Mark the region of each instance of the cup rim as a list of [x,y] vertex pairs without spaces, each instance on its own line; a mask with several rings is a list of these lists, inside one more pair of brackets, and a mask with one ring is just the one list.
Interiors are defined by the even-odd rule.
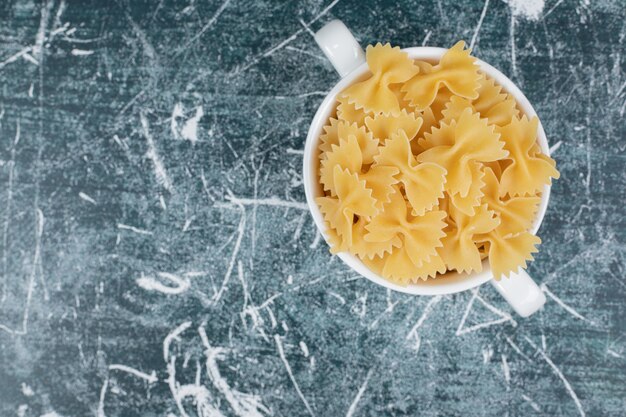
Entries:
[[[328,242],[323,216],[315,200],[316,197],[321,196],[317,174],[318,155],[317,150],[321,133],[333,109],[338,94],[367,72],[368,68],[365,62],[336,83],[321,103],[311,123],[306,140],[303,158],[303,179],[307,204],[316,226],[326,242]],[[341,252],[336,255],[347,265],[362,276],[379,285],[399,292],[416,295],[444,295],[468,290],[479,286],[493,278],[487,260],[483,261],[482,271],[469,274],[460,274],[456,272],[448,272],[444,276],[402,286],[386,279],[372,271],[357,257],[347,252]],[[530,102],[518,87],[504,74],[486,62],[476,58],[481,71],[493,79],[508,93],[514,97],[520,110],[530,119],[537,114]],[[448,49],[435,47],[410,47],[402,49],[411,59],[439,60]],[[531,230],[534,235],[539,228],[545,215],[550,195],[550,185],[544,185],[540,204]],[[537,136],[537,140],[543,152],[549,156],[549,148],[545,132],[539,119]]]

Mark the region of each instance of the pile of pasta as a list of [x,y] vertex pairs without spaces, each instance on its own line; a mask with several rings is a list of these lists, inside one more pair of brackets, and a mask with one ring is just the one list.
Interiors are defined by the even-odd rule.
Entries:
[[496,279],[525,267],[541,240],[530,232],[540,202],[542,187],[559,177],[554,160],[542,152],[536,140],[539,120],[521,115],[514,98],[479,70],[477,64],[462,40],[448,50],[437,64],[412,59],[398,48],[379,44],[367,47],[366,57],[370,72],[369,77],[350,86],[339,94],[336,110],[324,128],[319,147],[319,179],[325,195],[316,199],[326,222],[326,237],[333,253],[348,251],[358,257],[372,270],[386,278],[402,285],[436,277],[449,271],[468,273],[482,270],[482,261],[487,258]]

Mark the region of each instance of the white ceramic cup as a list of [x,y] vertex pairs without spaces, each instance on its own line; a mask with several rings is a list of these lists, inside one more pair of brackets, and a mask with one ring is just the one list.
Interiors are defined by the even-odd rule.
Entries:
[[[319,107],[308,132],[303,159],[303,178],[308,207],[318,228],[327,241],[323,216],[314,198],[324,195],[319,182],[318,173],[319,156],[318,152],[319,140],[323,127],[327,122],[335,106],[337,95],[347,87],[368,72],[364,51],[351,33],[341,21],[333,20],[315,34],[316,41],[342,78],[328,94]],[[439,278],[402,286],[385,279],[368,268],[355,256],[347,252],[342,252],[337,255],[351,268],[374,283],[396,291],[417,295],[438,295],[455,293],[471,289],[487,282],[491,283],[520,316],[527,317],[541,308],[546,300],[545,295],[527,273],[522,270],[498,281],[494,280],[488,262],[484,261],[482,271],[469,274],[450,272]],[[492,78],[515,98],[521,111],[530,118],[537,114],[525,96],[511,80],[489,64],[477,59],[478,64],[483,72]],[[411,47],[404,50],[411,58],[438,62],[447,49],[431,47]],[[550,194],[550,186],[545,186],[537,215],[532,227],[532,233],[536,233],[544,217]],[[539,122],[538,131],[538,142],[545,155],[550,153],[544,130]]]

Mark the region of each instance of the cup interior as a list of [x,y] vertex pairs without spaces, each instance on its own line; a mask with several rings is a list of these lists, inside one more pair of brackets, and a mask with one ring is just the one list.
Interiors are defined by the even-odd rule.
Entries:
[[[305,146],[303,162],[303,178],[307,203],[316,226],[327,241],[323,216],[314,198],[324,196],[323,190],[319,182],[319,137],[335,106],[337,95],[347,87],[357,81],[368,73],[367,65],[363,64],[338,82],[326,97],[319,107],[309,129]],[[429,280],[402,286],[388,280],[366,267],[359,258],[347,252],[341,252],[337,256],[359,274],[379,285],[400,292],[418,295],[430,295],[449,294],[467,290],[483,284],[493,277],[488,262],[484,260],[482,271],[469,274],[461,274],[453,271]],[[535,110],[519,88],[506,76],[486,62],[476,59],[481,71],[496,81],[508,93],[516,99],[518,109],[529,118],[536,116]],[[437,62],[447,50],[443,48],[425,47],[414,47],[403,49],[411,58]],[[550,194],[550,186],[546,185],[542,192],[542,199],[531,232],[536,233],[544,217]],[[543,152],[549,156],[549,148],[543,127],[539,121],[537,140]]]

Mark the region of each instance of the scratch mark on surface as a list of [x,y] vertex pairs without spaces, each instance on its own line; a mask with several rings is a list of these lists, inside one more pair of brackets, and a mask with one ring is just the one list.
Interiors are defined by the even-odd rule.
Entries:
[[204,327],[199,327],[198,331],[205,349],[206,362],[205,366],[207,374],[213,385],[224,397],[235,413],[237,415],[241,417],[263,417],[263,413],[270,414],[270,411],[263,405],[259,396],[241,392],[231,387],[224,378],[221,373],[217,364],[218,360],[222,359],[226,349],[218,347],[213,348],[210,344]]
[[225,0],[216,11],[206,24],[202,28],[199,32],[192,37],[179,51],[176,55],[177,55],[187,50],[189,46],[196,42],[207,30],[211,28],[229,4],[231,0]]
[[168,175],[162,160],[157,151],[154,139],[150,131],[148,120],[142,112],[140,118],[144,134],[148,144],[148,150],[146,153],[146,157],[152,161],[157,183],[170,192],[173,192],[173,187],[172,182]]
[[443,297],[442,295],[438,295],[431,298],[426,305],[422,314],[415,324],[410,330],[407,335],[405,339],[407,340],[414,339],[418,336],[417,332],[424,323],[428,317],[435,305],[441,301]]
[[302,33],[308,30],[309,26],[314,23],[329,12],[340,0],[333,0],[330,4],[311,20],[307,23],[303,25],[304,27],[298,30],[284,40],[266,50],[266,51],[254,57],[246,64],[242,67],[236,69],[233,73],[233,75],[237,75],[245,71],[256,64],[262,59],[270,56],[290,43],[298,37]]
[[124,372],[129,373],[147,381],[151,384],[158,382],[158,378],[156,377],[156,373],[154,370],[149,374],[143,372],[131,367],[125,365],[119,364],[112,364],[107,367],[111,370],[118,370]]
[[505,380],[507,384],[508,385],[510,381],[510,368],[507,359],[506,355],[502,354],[501,357],[502,364],[502,368]]
[[[479,289],[477,288],[472,290],[473,294],[469,301],[463,316],[456,331],[456,335],[458,336],[476,331],[487,327],[506,322],[510,322],[514,327],[518,323],[508,314],[498,309],[486,302],[483,298],[479,296]],[[477,324],[464,329],[465,323],[474,304],[477,299],[488,309],[500,317],[501,318],[490,321]]]
[[189,328],[193,324],[190,320],[182,323],[170,332],[165,338],[163,342],[163,353],[164,361],[167,362],[169,357],[169,349],[172,341],[175,340],[179,341],[179,335]]
[[538,404],[525,394],[522,394],[522,398],[529,403],[530,406],[537,412],[541,412],[541,409]]
[[528,356],[523,353],[517,344],[513,342],[509,336],[505,336],[505,339],[510,346],[521,356],[525,359],[530,362],[532,362],[532,361]]
[[350,406],[346,414],[346,417],[352,417],[356,411],[358,404],[362,397],[368,385],[370,379],[373,372],[373,368],[370,368],[366,376]]
[[0,330],[3,330],[12,335],[26,335],[28,332],[28,327],[30,308],[32,301],[32,297],[36,284],[37,272],[39,271],[41,276],[43,273],[41,266],[41,240],[43,233],[45,218],[42,211],[38,208],[36,208],[37,223],[35,233],[35,245],[27,293],[22,320],[22,330],[15,330],[3,324],[0,324]]
[[287,360],[284,352],[283,345],[281,339],[279,335],[274,335],[275,343],[276,343],[279,355],[286,369],[290,379],[298,395],[302,401],[309,414],[314,417],[315,415],[308,402],[304,396],[294,376],[291,368]]
[[118,229],[127,230],[131,231],[138,234],[149,235],[153,235],[153,232],[143,229],[142,229],[132,226],[120,223],[118,223],[117,226]]
[[104,411],[104,402],[106,394],[108,387],[109,380],[110,379],[106,378],[101,388],[100,393],[98,406],[97,411],[97,416],[100,417],[106,417],[106,415]]
[[[308,210],[307,204],[299,202],[283,200],[277,197],[263,198],[258,199],[248,198],[243,198],[231,196],[227,196],[226,199],[228,200],[233,204],[240,204],[245,206],[252,205],[262,205],[267,206],[280,207],[293,208],[301,210]],[[223,208],[229,208],[233,206],[228,204],[222,203],[216,203],[214,207]]]
[[511,11],[510,26],[510,35],[509,33],[510,39],[511,61],[513,76],[517,78],[516,52],[515,35],[515,15]]
[[558,367],[554,363],[546,354],[542,349],[538,349],[538,351],[542,357],[548,364],[563,383],[568,393],[573,400],[576,406],[581,417],[587,417],[581,403],[578,397],[568,381]]
[[190,286],[190,280],[171,273],[161,272],[157,272],[157,276],[162,279],[172,282],[175,286],[168,286],[152,277],[142,276],[136,280],[137,285],[149,291],[158,291],[165,294],[173,295],[180,294],[188,290]]
[[597,325],[594,321],[590,320],[583,316],[574,309],[568,305],[559,298],[553,293],[549,290],[545,283],[541,283],[540,287],[543,292],[551,298],[560,306],[569,313],[575,317],[579,319],[587,322],[593,325]]
[[83,192],[79,192],[79,197],[85,201],[86,201],[94,205],[97,205],[96,201],[91,197],[85,193]]
[[549,149],[550,154],[552,154],[561,147],[562,143],[562,141],[558,141],[558,142],[551,146]]
[[76,48],[71,50],[71,54],[74,56],[88,56],[93,54],[95,52],[92,50],[88,50],[76,49]]
[[221,297],[226,290],[227,285],[230,279],[234,267],[235,261],[239,252],[242,240],[245,232],[246,218],[246,213],[242,203],[238,201],[236,203],[239,207],[241,211],[241,216],[240,221],[238,227],[238,234],[228,267],[223,280],[222,284],[220,288],[214,295],[212,301],[215,305],[219,301]]
[[309,244],[309,248],[314,249],[319,245],[321,238],[321,234],[318,229],[316,232],[314,239],[310,245]]
[[489,0],[485,0],[485,1],[479,20],[471,40],[469,48],[471,50],[473,50],[481,27],[486,14],[488,8]]

